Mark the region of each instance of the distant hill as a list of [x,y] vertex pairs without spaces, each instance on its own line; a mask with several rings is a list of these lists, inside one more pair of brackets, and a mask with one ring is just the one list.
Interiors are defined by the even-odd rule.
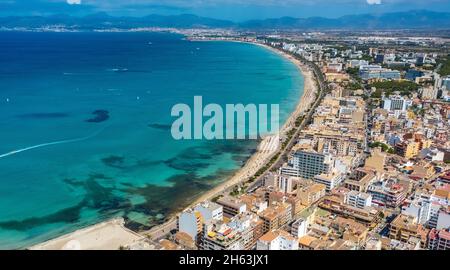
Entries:
[[441,29],[446,28],[450,28],[450,13],[434,12],[423,10],[389,13],[375,15],[371,14],[351,15],[333,19],[319,17],[303,18],[296,18],[286,17],[275,19],[258,20],[248,21],[241,24],[240,27],[253,29],[258,28],[268,28],[311,29],[411,29],[436,28]]
[[83,17],[76,17],[68,15],[56,15],[44,17],[39,16],[19,17],[0,17],[0,27],[15,27],[36,28],[54,25],[60,25],[69,28],[84,30],[115,28],[127,29],[139,27],[163,27],[186,28],[233,28],[258,29],[361,29],[450,29],[450,13],[426,11],[427,10],[417,10],[415,11],[388,13],[376,15],[372,14],[351,15],[333,19],[320,17],[300,18],[286,17],[261,20],[252,20],[240,23],[197,16],[188,14],[167,16],[159,15],[151,15],[144,17],[114,17],[104,13],[98,13]]

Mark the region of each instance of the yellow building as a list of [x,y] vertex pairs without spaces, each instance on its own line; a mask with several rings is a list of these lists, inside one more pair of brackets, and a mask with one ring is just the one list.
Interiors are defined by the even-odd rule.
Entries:
[[417,232],[418,228],[417,219],[412,216],[401,214],[394,219],[390,225],[389,239],[393,239],[398,240],[402,242],[408,242],[409,238],[413,236],[417,236]]
[[322,197],[325,196],[326,190],[326,186],[322,184],[312,184],[314,185],[299,188],[297,192],[297,196],[300,200],[302,205],[307,206],[308,206],[317,201]]
[[406,141],[401,143],[400,143],[395,146],[395,150],[397,154],[405,158],[409,159],[413,158],[419,154],[420,149],[420,145],[418,142],[412,141]]
[[348,81],[349,79],[349,75],[345,73],[334,73],[328,72],[330,73],[325,73],[326,80],[329,82],[337,82]]
[[269,231],[273,230],[278,229],[290,222],[292,220],[291,205],[284,203],[272,205],[259,214],[259,216],[263,222],[263,233],[267,233]]

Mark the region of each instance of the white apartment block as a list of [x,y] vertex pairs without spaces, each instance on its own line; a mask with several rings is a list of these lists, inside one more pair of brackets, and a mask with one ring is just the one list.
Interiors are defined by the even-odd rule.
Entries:
[[368,207],[372,205],[372,195],[371,195],[367,193],[359,192],[353,190],[349,192],[348,192],[345,197],[345,203],[354,207],[360,208],[362,209],[366,207]]

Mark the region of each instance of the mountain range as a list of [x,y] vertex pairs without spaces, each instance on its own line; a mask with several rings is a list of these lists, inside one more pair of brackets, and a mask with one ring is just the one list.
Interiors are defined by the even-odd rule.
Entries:
[[321,17],[299,18],[287,17],[259,20],[253,20],[237,23],[232,21],[207,18],[189,14],[165,16],[163,15],[151,15],[143,17],[114,17],[104,13],[98,13],[82,17],[77,17],[63,14],[48,16],[22,16],[0,17],[0,27],[13,28],[13,27],[38,28],[57,25],[80,30],[105,29],[112,28],[128,29],[140,27],[162,27],[185,28],[224,28],[247,29],[311,29],[356,29],[360,30],[369,29],[450,29],[450,13],[429,11],[425,10],[414,10],[406,12],[396,12],[380,14],[370,14],[350,15],[337,18],[325,18]]

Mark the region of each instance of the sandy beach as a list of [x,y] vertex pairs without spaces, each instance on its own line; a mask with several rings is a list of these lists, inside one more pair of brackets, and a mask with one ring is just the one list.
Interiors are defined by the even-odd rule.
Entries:
[[142,236],[124,227],[124,220],[121,218],[103,222],[74,232],[52,240],[30,247],[29,250],[117,250],[121,247],[128,246],[144,238]]

